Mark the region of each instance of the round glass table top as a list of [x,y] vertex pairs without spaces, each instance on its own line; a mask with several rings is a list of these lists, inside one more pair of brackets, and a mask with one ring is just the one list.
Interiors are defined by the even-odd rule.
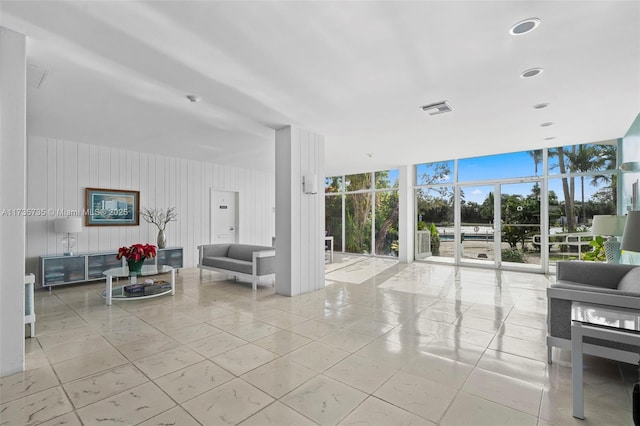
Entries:
[[143,265],[141,272],[130,272],[128,266],[121,267],[109,269],[104,271],[103,275],[107,276],[118,277],[142,276],[155,275],[171,272],[174,268],[170,266],[166,265],[157,265],[159,266],[154,265]]

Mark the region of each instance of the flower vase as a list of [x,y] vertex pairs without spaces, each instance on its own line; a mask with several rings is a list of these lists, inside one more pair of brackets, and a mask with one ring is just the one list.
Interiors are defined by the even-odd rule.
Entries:
[[130,274],[131,273],[141,273],[141,270],[145,259],[143,257],[141,260],[137,261],[132,259],[127,261],[128,266]]
[[164,230],[159,230],[157,238],[157,247],[160,249],[162,249],[166,247],[166,236]]

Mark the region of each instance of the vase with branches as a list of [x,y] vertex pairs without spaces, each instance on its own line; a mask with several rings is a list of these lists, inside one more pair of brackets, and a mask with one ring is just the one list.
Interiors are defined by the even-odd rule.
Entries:
[[153,208],[143,208],[140,214],[146,222],[154,224],[158,229],[157,244],[158,248],[165,248],[166,244],[166,237],[165,233],[166,227],[169,222],[177,220],[177,216],[176,207],[168,207],[167,209]]

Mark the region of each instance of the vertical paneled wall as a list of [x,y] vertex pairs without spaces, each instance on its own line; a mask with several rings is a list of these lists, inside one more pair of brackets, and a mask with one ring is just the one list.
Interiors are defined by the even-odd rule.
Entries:
[[[54,233],[54,218],[62,210],[78,211],[85,208],[85,188],[90,187],[112,189],[139,190],[141,207],[162,208],[175,206],[178,214],[177,221],[169,223],[166,230],[168,246],[184,246],[184,265],[189,268],[197,264],[197,245],[209,243],[210,188],[239,192],[239,242],[270,245],[275,232],[275,179],[274,174],[204,162],[39,137],[29,136],[27,146],[27,208],[32,209],[46,209],[47,215],[27,217],[27,271],[37,273],[39,255],[62,255],[61,235]],[[157,228],[141,219],[140,226],[86,227],[78,235],[75,251],[79,253],[117,250],[120,246],[141,242],[156,243]]]
[[20,213],[25,203],[26,175],[25,168],[26,160],[26,36],[0,26],[0,123],[0,204],[3,213],[0,218],[0,378],[24,370],[24,302],[24,270],[22,260],[25,254],[25,216]]
[[[277,249],[276,264],[276,293],[289,296],[306,293],[324,288],[324,223],[325,201],[322,192],[324,178],[324,137],[309,131],[290,126],[276,130],[276,206],[278,214],[276,224],[276,245]],[[303,175],[308,179],[314,179],[319,192],[313,193],[302,188]]]

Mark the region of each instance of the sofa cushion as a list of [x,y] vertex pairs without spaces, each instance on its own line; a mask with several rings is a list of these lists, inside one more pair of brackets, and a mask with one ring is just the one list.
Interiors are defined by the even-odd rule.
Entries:
[[204,257],[201,263],[205,266],[227,270],[252,275],[252,262],[248,262],[242,260],[225,257]]
[[[228,251],[227,257],[231,258],[245,261],[252,262],[253,258],[253,252],[267,250],[273,250],[273,248],[264,246],[253,245],[237,244],[232,244]],[[251,271],[248,272],[251,273]]]
[[231,244],[214,244],[202,246],[203,257],[223,257],[227,256],[228,250]]
[[640,267],[636,267],[629,271],[620,281],[618,286],[618,290],[626,292],[640,293]]

